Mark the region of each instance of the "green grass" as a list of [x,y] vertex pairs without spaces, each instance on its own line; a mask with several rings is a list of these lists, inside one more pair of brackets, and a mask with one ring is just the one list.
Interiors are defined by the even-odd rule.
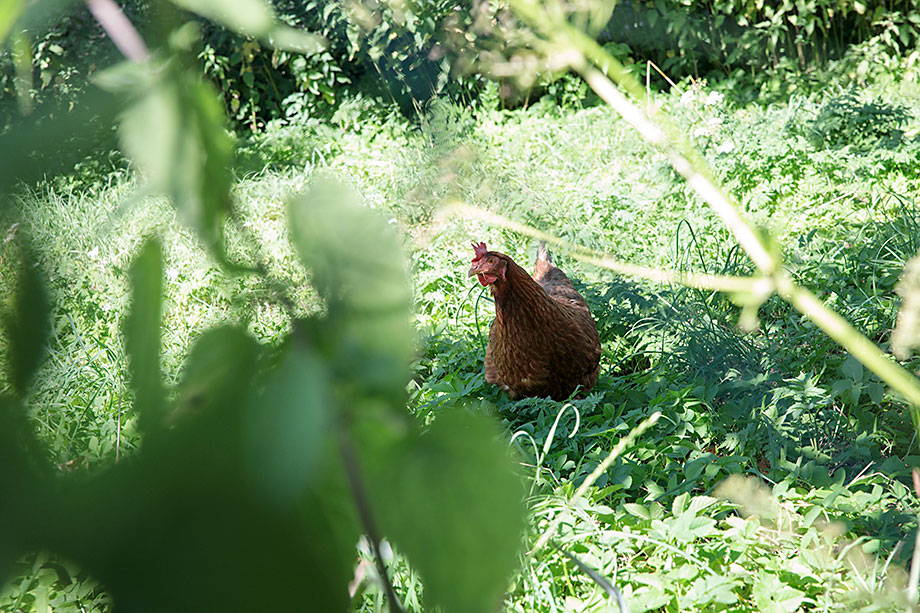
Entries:
[[[649,149],[610,111],[602,107],[562,111],[541,104],[519,112],[471,111],[439,103],[417,127],[394,116],[358,121],[346,113],[329,126],[313,121],[276,128],[241,150],[237,222],[227,230],[231,259],[263,258],[272,277],[294,289],[294,310],[305,314],[320,307],[287,237],[284,200],[319,172],[339,175],[400,228],[411,253],[419,341],[409,389],[409,409],[426,424],[452,403],[495,415],[520,453],[530,485],[531,544],[618,440],[654,410],[663,418],[604,473],[553,540],[619,587],[633,610],[828,611],[901,610],[918,504],[908,485],[910,467],[919,465],[902,403],[812,325],[776,298],[763,305],[759,331],[744,335],[735,328],[739,309],[725,296],[678,287],[656,287],[584,265],[557,249],[555,260],[574,278],[593,309],[604,345],[600,380],[588,398],[565,403],[530,398],[514,402],[484,383],[480,369],[493,305],[466,273],[471,240],[483,240],[529,268],[536,248],[528,238],[466,218],[440,219],[435,213],[445,197],[456,197],[630,262],[741,275],[752,270],[714,215],[684,186],[661,155]],[[105,182],[24,190],[13,218],[37,248],[56,303],[51,350],[28,400],[35,428],[63,470],[95,470],[142,445],[134,426],[120,326],[127,304],[127,265],[147,234],[162,235],[166,260],[162,364],[168,386],[176,384],[192,341],[205,330],[221,322],[241,322],[260,343],[275,344],[291,329],[271,287],[255,278],[223,272],[162,200],[148,196],[131,175],[115,175]],[[751,218],[781,241],[790,271],[875,340],[886,346],[898,304],[893,288],[906,259],[918,250],[920,166],[917,160],[920,99],[911,84],[882,84],[864,94],[907,109],[902,138],[893,145],[873,137],[871,121],[815,143],[814,131],[828,125],[836,92],[792,100],[786,105],[735,108],[699,89],[661,98],[665,109],[688,130]],[[505,604],[510,611],[600,611],[609,605],[602,589],[551,546],[523,559]],[[53,559],[39,556],[20,561],[21,580],[5,588],[0,610],[39,610],[45,600],[107,609],[103,593],[74,570],[64,578]],[[421,584],[398,554],[390,562],[397,590],[412,610],[421,610]],[[380,611],[384,598],[371,580],[356,601],[358,610]],[[10,293],[15,247],[0,270],[0,290]],[[722,486],[731,474],[752,479]]]

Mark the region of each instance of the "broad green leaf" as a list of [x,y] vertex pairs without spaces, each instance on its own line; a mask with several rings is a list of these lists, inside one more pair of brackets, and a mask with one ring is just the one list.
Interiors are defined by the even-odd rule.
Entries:
[[388,458],[375,467],[373,510],[378,514],[382,530],[408,558],[423,580],[428,607],[441,606],[446,613],[497,611],[511,574],[517,564],[524,524],[522,503],[523,487],[509,456],[506,444],[500,441],[495,427],[485,418],[460,410],[447,410],[440,414],[426,433],[412,435]]
[[329,339],[326,350],[337,354],[336,363],[352,381],[359,381],[376,390],[402,391],[407,377],[412,345],[410,318],[411,299],[403,250],[392,228],[374,211],[362,205],[355,193],[326,178],[314,181],[308,193],[288,201],[288,210],[294,243],[301,257],[312,273],[312,283],[328,304],[328,315],[320,333]]
[[124,324],[125,343],[128,355],[132,387],[135,393],[135,409],[148,433],[162,426],[164,403],[164,392],[160,367],[160,335],[163,269],[161,247],[157,240],[151,239],[143,246],[131,265],[130,276],[132,303]]
[[100,75],[96,80],[99,85],[111,91],[127,94],[132,100],[121,116],[120,137],[124,151],[136,162],[154,188],[168,195],[185,221],[197,229],[205,243],[219,254],[223,223],[230,211],[232,179],[230,169],[234,142],[227,132],[223,111],[214,88],[192,72],[184,70],[171,61],[161,65],[152,61],[146,64],[122,64]]
[[29,182],[60,173],[72,172],[75,164],[81,161],[91,152],[116,146],[112,125],[116,111],[116,97],[95,88],[91,88],[74,103],[68,101],[54,101],[35,108],[28,116],[13,124],[10,129],[0,135],[0,194],[12,191],[22,182]]
[[308,55],[312,55],[320,52],[324,50],[328,47],[328,42],[321,36],[282,25],[276,24],[269,32],[265,40],[274,48]]
[[219,327],[204,332],[195,342],[182,373],[182,378],[177,390],[177,398],[174,421],[189,415],[211,411],[223,411],[246,396],[252,383],[261,349],[259,345],[243,331],[233,327]]
[[314,478],[318,462],[328,434],[330,419],[330,399],[328,374],[321,361],[310,351],[299,343],[295,343],[285,351],[280,363],[268,378],[264,391],[249,404],[244,415],[244,448],[248,467],[256,487],[272,500],[290,502],[300,497]]
[[261,37],[266,35],[275,23],[275,16],[271,5],[261,0],[171,0],[175,5],[223,25],[236,32],[255,37]]
[[9,35],[15,23],[22,13],[25,6],[24,0],[2,0],[0,3],[0,46],[4,42]]
[[27,252],[23,256],[18,276],[16,291],[11,311],[4,314],[5,333],[9,344],[9,354],[6,360],[8,378],[18,396],[24,396],[34,373],[40,364],[45,351],[50,327],[50,303],[45,286],[38,269]]
[[307,54],[316,53],[326,48],[327,44],[323,37],[289,27],[277,21],[271,4],[262,0],[171,0],[175,5],[219,23],[236,32],[267,41],[275,48]]

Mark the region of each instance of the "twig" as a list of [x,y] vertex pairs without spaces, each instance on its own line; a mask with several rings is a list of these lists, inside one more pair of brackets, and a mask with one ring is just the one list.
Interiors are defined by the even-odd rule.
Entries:
[[763,298],[768,297],[774,290],[772,279],[765,277],[743,277],[654,268],[620,261],[607,255],[563,240],[550,234],[500,215],[468,205],[456,199],[450,199],[439,212],[440,217],[459,215],[474,216],[499,226],[542,240],[565,247],[574,259],[629,276],[642,278],[659,283],[675,283],[692,288],[737,293],[750,293]]
[[148,48],[133,25],[120,8],[113,0],[86,0],[86,4],[96,20],[100,24],[124,57],[138,63],[146,61],[150,55]]
[[640,436],[657,422],[661,416],[661,411],[656,411],[637,426],[621,439],[608,455],[583,482],[576,491],[566,507],[556,517],[540,537],[528,554],[533,555],[547,543],[556,529],[569,514],[569,508],[584,496],[587,491],[600,476],[620,454]]
[[371,511],[370,506],[351,443],[347,433],[339,431],[339,446],[354,500],[364,529],[374,553],[375,562],[391,611],[398,613],[405,613],[389,578],[380,547],[380,537]]

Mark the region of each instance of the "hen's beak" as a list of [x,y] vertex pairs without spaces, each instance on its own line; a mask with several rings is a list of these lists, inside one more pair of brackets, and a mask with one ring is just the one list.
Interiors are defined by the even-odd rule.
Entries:
[[468,277],[470,277],[478,274],[482,271],[481,270],[480,266],[477,264],[473,264],[470,269],[468,273]]

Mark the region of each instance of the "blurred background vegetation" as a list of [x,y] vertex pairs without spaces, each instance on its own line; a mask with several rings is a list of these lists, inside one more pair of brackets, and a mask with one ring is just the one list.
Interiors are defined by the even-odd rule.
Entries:
[[[530,267],[534,241],[498,225],[440,212],[454,198],[623,260],[680,270],[745,275],[754,271],[727,230],[668,164],[568,69],[563,52],[542,45],[503,2],[287,2],[226,1],[223,11],[199,0],[126,2],[119,5],[150,51],[128,62],[86,2],[10,0],[0,10],[0,290],[4,313],[0,414],[0,611],[388,609],[388,582],[407,610],[618,611],[601,578],[617,586],[632,611],[902,611],[915,604],[918,501],[909,474],[920,462],[905,400],[776,296],[762,305],[758,330],[742,334],[731,295],[627,279],[581,263],[561,248],[554,255],[592,306],[604,346],[600,380],[585,399],[512,401],[483,383],[481,365],[492,305],[466,275],[470,240],[482,240]],[[915,2],[623,0],[545,5],[585,29],[646,86],[653,103],[684,129],[753,222],[782,246],[787,270],[887,352],[901,303],[897,282],[920,246],[920,9]],[[586,498],[569,505],[574,491],[630,429],[656,410],[663,418],[601,474]],[[527,555],[528,546],[565,508],[571,513],[554,534],[555,545]],[[917,373],[920,361],[904,353],[899,363]]]

